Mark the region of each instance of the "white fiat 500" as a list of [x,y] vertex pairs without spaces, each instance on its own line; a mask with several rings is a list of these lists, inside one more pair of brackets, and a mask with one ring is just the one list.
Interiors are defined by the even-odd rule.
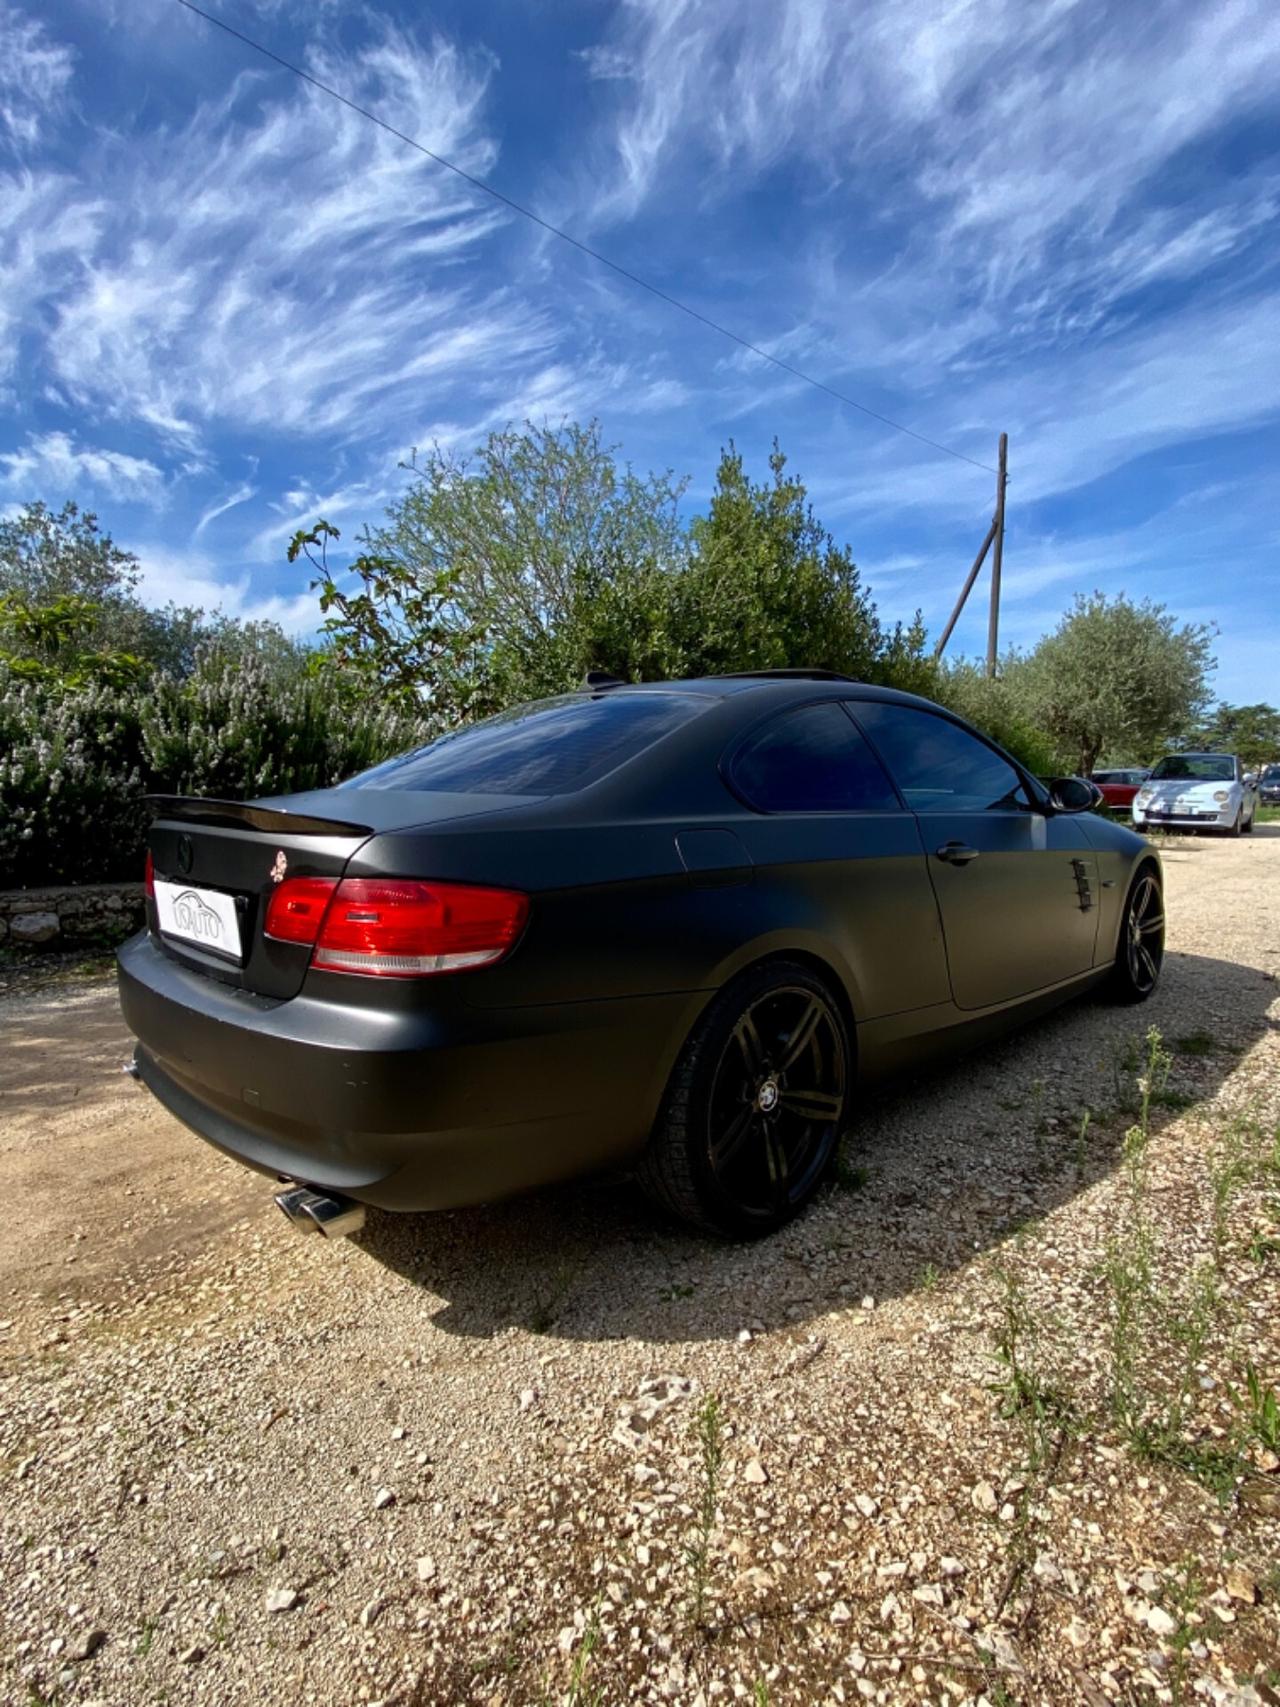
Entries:
[[1135,828],[1163,827],[1213,830],[1233,836],[1253,830],[1257,801],[1256,788],[1246,783],[1238,756],[1210,753],[1182,753],[1165,756],[1157,763],[1135,797],[1131,808]]

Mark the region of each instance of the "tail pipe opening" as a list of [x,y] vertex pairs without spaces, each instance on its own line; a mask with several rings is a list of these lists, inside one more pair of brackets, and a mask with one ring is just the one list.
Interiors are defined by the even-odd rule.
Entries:
[[365,1225],[366,1208],[363,1204],[347,1197],[322,1193],[303,1186],[297,1186],[276,1195],[274,1201],[297,1230],[308,1234],[318,1233],[329,1238],[340,1238],[356,1233]]

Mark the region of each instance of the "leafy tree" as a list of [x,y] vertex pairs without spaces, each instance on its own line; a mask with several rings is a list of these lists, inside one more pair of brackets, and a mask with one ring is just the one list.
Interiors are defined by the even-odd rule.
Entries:
[[142,568],[136,554],[118,547],[93,514],[68,501],[58,512],[37,501],[0,525],[0,650],[12,672],[34,680],[50,674],[73,681],[123,681],[160,671],[181,678],[191,673],[202,650],[213,644],[221,655],[267,659],[286,677],[305,668],[310,648],[287,637],[275,623],[252,623],[171,603],[159,609],[146,605],[137,594]]
[[1256,768],[1269,762],[1280,762],[1280,710],[1266,702],[1239,707],[1221,701],[1203,722],[1186,737],[1186,745],[1210,751],[1221,751],[1238,754],[1246,769]]
[[63,595],[73,595],[99,603],[134,592],[141,572],[137,555],[120,548],[99,527],[96,515],[68,501],[57,514],[40,501],[27,504],[15,517],[0,522],[0,593],[15,595],[26,604],[48,604]]
[[693,561],[681,584],[676,602],[691,669],[713,673],[740,669],[806,666],[834,670],[872,681],[923,656],[923,632],[918,620],[911,630],[885,634],[852,556],[816,518],[802,482],[786,473],[786,458],[776,441],[769,459],[771,480],[756,485],[745,472],[742,456],[732,443],[722,454],[709,512],[692,523]]
[[418,477],[378,530],[366,530],[349,577],[330,572],[324,552],[335,531],[324,521],[294,538],[289,558],[306,555],[315,569],[327,634],[338,662],[409,706],[431,703],[441,717],[502,706],[574,685],[593,667],[633,680],[805,664],[926,689],[932,680],[921,621],[885,632],[851,555],[821,526],[775,445],[769,481],[755,485],[732,444],[722,455],[709,514],[685,530],[678,512],[686,482],[670,472],[640,476],[617,460],[594,422],[494,432],[471,460],[459,460],[436,448],[416,469]]
[[1033,722],[1043,728],[1082,774],[1090,774],[1104,750],[1151,751],[1202,716],[1209,698],[1207,676],[1215,666],[1211,653],[1213,629],[1201,624],[1180,624],[1164,605],[1095,593],[1090,597],[1079,595],[1056,629],[1007,672],[1010,688]]
[[136,655],[92,644],[98,628],[99,607],[91,600],[69,592],[42,604],[29,603],[12,594],[0,595],[0,657],[15,677],[35,682],[64,683],[75,688],[95,681],[123,687],[145,675],[146,667]]
[[37,668],[52,664],[51,654],[76,649],[84,656],[150,658],[163,644],[165,618],[144,606],[136,594],[141,568],[136,555],[117,546],[100,527],[96,515],[69,501],[57,513],[38,500],[25,506],[17,516],[0,523],[0,596],[4,601],[10,659]]
[[455,577],[447,567],[423,568],[396,554],[364,551],[348,567],[356,587],[345,589],[328,566],[328,543],[340,539],[340,531],[321,517],[310,530],[298,530],[286,553],[291,563],[303,555],[317,572],[311,586],[319,595],[327,646],[324,662],[348,677],[354,691],[370,690],[406,711],[443,720],[466,703],[468,667],[481,635],[458,621]]
[[[459,458],[437,446],[411,465],[417,477],[406,495],[388,511],[387,524],[360,536],[365,550],[353,566],[359,588],[349,595],[325,572],[320,583],[332,640],[344,662],[367,669],[398,693],[481,708],[563,688],[592,666],[596,627],[613,619],[594,607],[612,589],[684,557],[678,505],[685,484],[668,474],[642,477],[618,463],[595,421],[588,424],[534,425],[492,433],[472,458]],[[621,605],[631,608],[635,590],[629,586]]]

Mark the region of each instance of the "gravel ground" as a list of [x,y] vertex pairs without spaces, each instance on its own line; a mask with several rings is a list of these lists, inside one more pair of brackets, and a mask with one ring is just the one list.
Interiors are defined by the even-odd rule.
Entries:
[[[0,1194],[0,1698],[21,1703],[706,1703],[1280,1702],[1280,1422],[1263,1404],[1280,1361],[1280,825],[1237,842],[1174,844],[1166,859],[1171,948],[1159,996],[1136,1011],[1082,1002],[948,1071],[876,1098],[861,1110],[836,1186],[794,1228],[755,1248],[716,1246],[660,1222],[626,1184],[591,1183],[480,1211],[373,1221],[359,1240],[332,1247],[291,1236],[260,1181],[210,1153],[117,1072],[127,1040],[101,978],[19,988],[0,1003]],[[1143,1065],[1153,1024],[1172,1065]]]

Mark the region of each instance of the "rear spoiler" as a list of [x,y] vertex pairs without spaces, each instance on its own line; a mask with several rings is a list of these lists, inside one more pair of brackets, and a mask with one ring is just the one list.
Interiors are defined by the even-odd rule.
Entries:
[[374,833],[373,826],[341,820],[318,817],[251,803],[183,796],[147,795],[144,802],[152,811],[154,818],[220,828],[246,828],[280,835],[353,836],[366,837]]

